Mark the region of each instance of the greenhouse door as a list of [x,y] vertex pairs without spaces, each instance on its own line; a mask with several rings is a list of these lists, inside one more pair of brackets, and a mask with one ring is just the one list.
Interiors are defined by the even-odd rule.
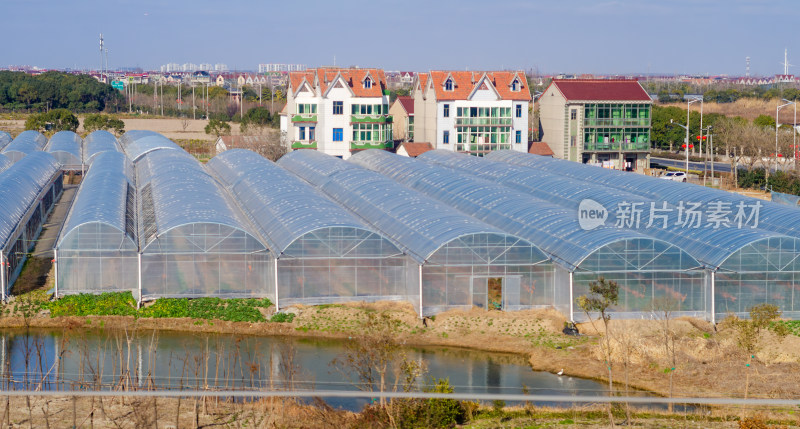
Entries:
[[488,305],[488,282],[489,278],[485,277],[472,277],[472,305],[483,309],[487,309]]
[[520,306],[520,300],[521,276],[511,276],[503,278],[503,310],[514,309]]

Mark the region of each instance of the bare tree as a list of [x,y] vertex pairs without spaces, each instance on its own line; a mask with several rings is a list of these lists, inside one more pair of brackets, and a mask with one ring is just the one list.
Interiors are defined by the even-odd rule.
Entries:
[[[653,299],[652,304],[652,312],[659,321],[664,345],[665,354],[668,361],[668,368],[664,370],[669,374],[669,398],[673,397],[673,376],[676,369],[676,335],[670,324],[674,316],[674,312],[678,310],[679,304],[675,298],[666,296]],[[673,404],[669,402],[669,412],[673,412]]]

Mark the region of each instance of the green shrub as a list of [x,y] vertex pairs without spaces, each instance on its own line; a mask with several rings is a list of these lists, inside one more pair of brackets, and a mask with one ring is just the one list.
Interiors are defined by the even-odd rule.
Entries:
[[270,319],[270,322],[283,323],[291,323],[296,315],[292,313],[284,313],[280,312],[282,313],[274,313]]
[[125,316],[136,315],[136,302],[131,292],[115,292],[103,293],[98,295],[88,294],[68,295],[48,304],[52,317],[67,316],[87,316],[91,315],[104,316],[112,315],[117,316]]
[[184,317],[209,320],[214,319],[238,322],[262,322],[267,321],[259,309],[273,305],[269,299],[238,299],[204,298],[189,299],[183,298],[160,298],[152,305],[143,309],[139,313],[140,317],[155,318],[177,318]]

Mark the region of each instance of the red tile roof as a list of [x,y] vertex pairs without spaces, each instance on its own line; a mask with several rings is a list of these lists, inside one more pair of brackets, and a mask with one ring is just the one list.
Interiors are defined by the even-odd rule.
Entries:
[[547,143],[543,142],[531,142],[531,144],[528,153],[533,154],[544,156],[549,156],[551,157],[555,155]]
[[[337,74],[341,74],[342,77],[353,92],[356,97],[379,97],[383,96],[383,91],[387,89],[385,73],[380,69],[347,69],[321,68],[316,70],[319,81],[320,88],[322,93],[326,91],[329,84],[336,78]],[[373,82],[371,88],[365,88],[363,82],[368,73]]]
[[421,73],[417,75],[419,79],[420,87],[420,89],[424,92],[426,88],[427,78],[428,80],[428,74],[424,73]]
[[289,74],[291,87],[293,93],[296,93],[300,85],[304,78],[313,88],[314,82],[314,71],[302,71],[300,72],[292,72]]
[[611,101],[651,101],[651,98],[638,81],[632,80],[603,80],[563,79],[565,80],[554,79],[550,85],[555,86],[564,96],[568,101],[602,101],[606,100]]
[[433,150],[433,146],[428,142],[404,142],[400,144],[406,151],[410,157],[416,157],[428,151]]
[[[503,100],[510,100],[530,101],[531,97],[524,72],[494,71],[487,72],[467,71],[431,71],[429,74],[432,81],[437,100],[466,100],[479,85],[484,74]],[[453,81],[453,91],[445,91],[444,84],[449,75]],[[511,85],[515,77],[518,79],[520,86],[518,91],[511,91]]]
[[415,115],[414,114],[414,101],[413,97],[407,96],[398,96],[397,99],[405,110],[409,116]]

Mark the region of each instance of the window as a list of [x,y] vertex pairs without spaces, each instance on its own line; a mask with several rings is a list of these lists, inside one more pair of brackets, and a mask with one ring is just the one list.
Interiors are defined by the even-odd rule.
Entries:
[[343,101],[334,101],[333,104],[333,114],[336,115],[342,115],[343,113]]
[[312,141],[316,140],[315,135],[315,127],[311,126],[313,127],[309,127],[309,140]]
[[339,142],[343,141],[343,129],[341,128],[333,128],[333,141]]
[[369,89],[372,87],[372,81],[370,78],[366,78],[364,82],[364,88]]
[[511,85],[511,90],[517,92],[515,91],[519,91],[519,81],[516,79],[515,78]]
[[299,127],[299,140],[305,140],[305,127]]
[[572,120],[576,120],[577,118],[577,109],[571,109],[570,115],[570,119]]
[[452,91],[453,89],[453,84],[452,79],[448,78],[445,82],[445,90],[448,91]]
[[450,109],[449,104],[444,104],[443,107],[443,117],[449,117],[450,115]]
[[517,118],[521,118],[522,116],[522,106],[521,104],[517,104],[516,107],[515,115]]
[[449,144],[449,131],[444,131],[443,134],[443,144]]
[[519,144],[522,142],[521,135],[521,130],[517,130],[515,133],[515,143]]

